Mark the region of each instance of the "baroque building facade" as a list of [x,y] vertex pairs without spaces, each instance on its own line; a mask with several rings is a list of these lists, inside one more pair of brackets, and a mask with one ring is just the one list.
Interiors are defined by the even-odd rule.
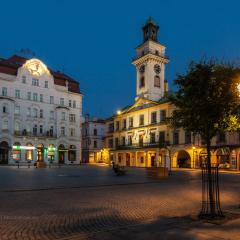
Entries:
[[58,71],[50,70],[43,62],[38,59],[28,59],[15,55],[7,59],[0,59],[0,164],[9,164],[17,162],[30,162],[44,165],[48,162],[66,164],[79,164],[81,157],[81,130],[82,108],[82,95],[79,87],[79,83],[65,74]]
[[[150,18],[142,28],[143,34],[143,42],[136,49],[136,57],[132,62],[136,69],[136,95],[135,102],[131,105],[120,110],[113,116],[106,121],[105,151],[108,151],[108,162],[114,162],[118,164],[126,166],[147,167],[156,166],[194,168],[199,168],[202,162],[206,160],[206,151],[205,144],[198,135],[194,135],[181,129],[173,129],[168,126],[166,122],[166,118],[171,116],[172,112],[175,108],[167,99],[168,91],[168,84],[165,78],[165,68],[169,60],[165,53],[165,46],[159,43],[158,38],[158,25]],[[219,163],[221,168],[231,169],[236,170],[240,170],[240,136],[238,132],[233,133],[220,134],[212,140],[212,161]]]

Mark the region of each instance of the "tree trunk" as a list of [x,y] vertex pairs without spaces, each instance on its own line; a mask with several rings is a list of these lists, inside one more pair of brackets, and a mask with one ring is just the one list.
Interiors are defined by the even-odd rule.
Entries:
[[212,171],[211,170],[211,139],[209,137],[206,139],[207,147],[207,166],[208,184],[208,193],[210,204],[210,211],[211,217],[214,217],[216,214],[215,203],[213,189]]

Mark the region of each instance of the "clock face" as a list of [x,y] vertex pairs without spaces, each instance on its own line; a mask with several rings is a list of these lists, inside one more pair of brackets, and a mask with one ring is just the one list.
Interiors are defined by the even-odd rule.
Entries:
[[140,74],[141,73],[144,73],[145,71],[145,66],[143,65],[141,65],[139,69]]
[[161,72],[161,68],[160,65],[156,64],[155,66],[154,64],[154,70],[156,74],[159,74]]

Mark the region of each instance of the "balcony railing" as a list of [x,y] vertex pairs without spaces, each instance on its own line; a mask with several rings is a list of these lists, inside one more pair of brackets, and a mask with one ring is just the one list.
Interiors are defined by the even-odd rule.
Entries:
[[17,136],[21,136],[36,137],[40,137],[51,138],[55,138],[57,137],[56,134],[54,134],[48,131],[44,133],[35,133],[29,132],[22,130],[24,131],[14,131],[14,135]]
[[130,144],[120,145],[116,146],[116,149],[119,150],[134,149],[151,148],[162,148],[166,146],[166,143],[164,142],[145,142],[147,143],[142,143],[134,144],[128,145]]

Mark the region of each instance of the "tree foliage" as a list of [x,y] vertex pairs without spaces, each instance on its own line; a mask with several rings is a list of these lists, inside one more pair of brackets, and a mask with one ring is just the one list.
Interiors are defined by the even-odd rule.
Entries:
[[175,83],[178,89],[176,93],[170,96],[169,99],[176,107],[170,120],[172,126],[176,128],[183,127],[185,130],[200,134],[205,140],[213,137],[220,131],[236,131],[239,127],[238,114],[239,112],[240,100],[239,96],[240,72],[238,68],[232,65],[225,64],[214,62],[204,62],[202,61],[198,63],[192,62],[189,66],[187,73],[184,75],[178,75]]

